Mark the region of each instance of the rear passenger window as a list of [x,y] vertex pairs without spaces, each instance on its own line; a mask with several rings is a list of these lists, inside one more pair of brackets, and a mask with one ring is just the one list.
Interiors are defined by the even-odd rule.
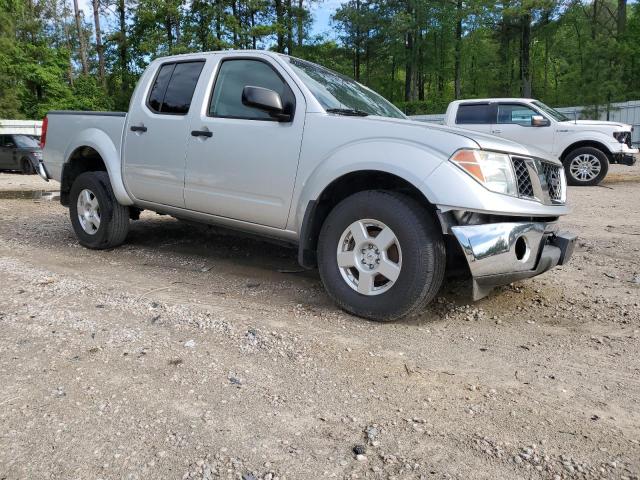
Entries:
[[493,117],[494,108],[489,104],[460,104],[458,108],[456,119],[456,124],[492,124],[496,120]]
[[165,64],[160,68],[153,86],[149,95],[148,103],[148,107],[152,110],[157,113],[177,115],[185,115],[188,113],[197,82],[204,65],[203,61],[187,62]]

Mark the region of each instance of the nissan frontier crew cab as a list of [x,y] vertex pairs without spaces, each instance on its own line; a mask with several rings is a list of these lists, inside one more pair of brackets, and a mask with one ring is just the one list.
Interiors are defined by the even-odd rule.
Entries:
[[399,110],[376,93],[350,79],[307,61],[265,51],[225,51],[158,58],[146,69],[133,93],[128,113],[49,112],[43,123],[43,160],[37,168],[41,176],[61,182],[61,203],[69,208],[71,223],[81,245],[94,249],[112,248],[125,241],[130,222],[145,209],[192,221],[215,224],[297,244],[299,263],[308,268],[316,267],[330,297],[346,311],[376,321],[390,321],[419,310],[437,294],[447,269],[462,268],[472,277],[474,298],[481,298],[494,287],[537,275],[570,260],[575,236],[558,232],[558,218],[567,213],[565,177],[560,162],[523,146],[488,135],[409,121]]
[[491,134],[526,145],[530,145],[545,152],[547,156],[559,159],[564,165],[569,185],[584,186],[597,185],[606,177],[610,162],[632,166],[638,158],[639,150],[632,145],[632,126],[615,122],[572,119],[535,99],[515,98],[494,98],[492,99],[464,100],[453,101],[449,104],[444,121],[445,125],[458,127]]

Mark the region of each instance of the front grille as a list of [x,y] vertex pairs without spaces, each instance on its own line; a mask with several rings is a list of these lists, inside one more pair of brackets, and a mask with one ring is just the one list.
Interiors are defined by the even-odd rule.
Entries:
[[529,173],[524,159],[516,157],[512,158],[519,196],[529,198],[533,198],[534,194],[533,187]]
[[[561,202],[563,197],[562,167],[555,164],[549,163],[543,161],[523,158],[514,156],[512,159],[518,190],[518,196],[522,198],[535,199],[544,202]],[[535,185],[540,187],[537,191],[548,191],[548,198],[537,198],[535,191]],[[529,168],[538,173],[531,177]],[[530,168],[526,165],[530,163]]]
[[541,162],[541,173],[540,177],[542,181],[546,182],[547,187],[550,198],[555,201],[562,201],[562,177],[563,173],[561,167],[556,165],[544,162]]

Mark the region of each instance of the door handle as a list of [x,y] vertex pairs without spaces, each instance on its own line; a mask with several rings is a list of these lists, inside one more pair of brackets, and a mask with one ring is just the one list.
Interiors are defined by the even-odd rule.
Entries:
[[498,129],[494,130],[493,129],[491,133],[495,133],[493,134],[499,133],[497,134],[502,133],[502,130]]
[[193,130],[192,132],[191,130],[191,135],[195,137],[205,137],[209,138],[213,136],[213,132],[206,130]]
[[143,132],[143,133],[147,131],[147,127],[143,125],[139,126],[131,126],[130,129],[131,131],[136,132]]

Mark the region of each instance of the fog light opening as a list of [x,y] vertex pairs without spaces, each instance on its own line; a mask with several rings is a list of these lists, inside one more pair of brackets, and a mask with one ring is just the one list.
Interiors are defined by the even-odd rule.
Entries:
[[521,236],[516,239],[515,245],[515,253],[517,260],[523,262],[527,260],[529,255],[529,248],[525,236]]

